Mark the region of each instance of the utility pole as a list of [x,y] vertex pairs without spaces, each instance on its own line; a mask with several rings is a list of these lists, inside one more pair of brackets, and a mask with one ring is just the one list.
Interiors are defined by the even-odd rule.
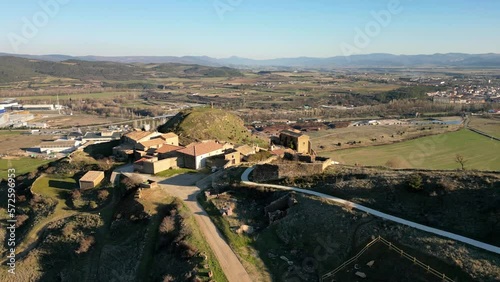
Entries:
[[61,112],[59,104],[59,96],[57,92],[57,103],[56,107],[58,110],[58,114],[61,115]]

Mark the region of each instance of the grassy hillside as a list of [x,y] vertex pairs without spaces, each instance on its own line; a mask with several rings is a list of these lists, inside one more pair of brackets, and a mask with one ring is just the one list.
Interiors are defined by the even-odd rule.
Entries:
[[173,131],[179,135],[181,143],[186,144],[199,140],[215,140],[226,141],[238,144],[258,144],[262,146],[266,145],[265,141],[251,135],[246,128],[242,119],[235,115],[229,112],[217,109],[205,108],[197,108],[180,112],[159,129],[162,132],[169,132]]
[[69,60],[61,62],[53,62],[5,56],[0,56],[0,83],[4,83],[29,80],[34,77],[44,77],[49,76],[63,78],[70,78],[82,80],[108,80],[115,81],[146,80],[151,78],[164,77],[224,77],[241,76],[242,74],[237,70],[225,67],[220,68],[195,65],[169,64],[157,64],[153,65],[137,64],[129,64],[109,62],[97,62],[89,61]]
[[160,64],[158,65],[154,65],[151,69],[159,73],[159,77],[165,76],[176,77],[229,77],[242,76],[242,73],[238,70],[226,67],[211,67],[196,65],[169,64]]
[[[123,178],[119,185],[112,186],[108,181],[112,166],[106,173],[106,180],[97,188],[85,190],[78,189],[78,180],[83,173],[100,161],[82,153],[74,153],[71,162],[58,161],[30,176],[18,177],[16,181],[16,206],[17,210],[16,247],[16,275],[8,274],[5,264],[0,267],[0,281],[68,281],[69,277],[75,281],[227,281],[223,272],[214,254],[203,236],[190,212],[179,199],[175,199],[162,189],[147,189],[141,192],[141,199],[135,197],[140,181],[133,179]],[[0,230],[0,240],[6,242],[7,231],[5,222]],[[7,200],[0,207],[1,218],[6,219]],[[2,182],[0,186],[0,196],[7,197],[7,186]],[[1,244],[0,251],[5,254],[7,245]]]
[[464,156],[467,161],[465,165],[466,169],[491,170],[500,170],[500,157],[492,152],[500,151],[500,142],[496,141],[475,133],[468,130],[462,130],[455,132],[421,138],[409,141],[387,145],[344,150],[327,153],[321,153],[330,157],[334,160],[346,164],[356,164],[372,166],[387,165],[396,168],[414,168],[437,169],[456,169],[461,168],[459,164],[455,162],[456,153]]
[[[285,211],[284,217],[270,224],[264,210],[271,202],[285,195],[286,192],[260,188],[236,187],[209,200],[201,193],[198,199],[223,235],[248,269],[257,268],[262,275],[272,275],[272,281],[318,281],[320,276],[340,265],[364,248],[366,244],[379,235],[385,238],[416,258],[457,281],[496,281],[498,266],[495,255],[476,251],[472,248],[405,226],[391,222],[354,210],[347,206],[336,205],[316,198],[299,194],[294,195],[297,203]],[[376,246],[367,251],[365,255],[355,262],[356,268],[367,275],[367,281],[439,281],[428,276],[428,272],[385,247],[380,248]],[[336,277],[336,281],[364,281],[354,276],[354,264],[344,269],[341,276]],[[245,224],[254,227],[256,231],[251,234],[238,234],[233,231]],[[218,209],[232,202],[234,214],[222,217]],[[375,260],[375,267],[366,267],[366,262]],[[254,279],[258,281],[271,281],[271,279]],[[438,203],[438,197],[429,197]],[[356,187],[359,191],[368,189]],[[294,264],[291,268],[287,260]],[[255,278],[259,274],[252,273]]]
[[20,81],[28,80],[33,77],[40,76],[35,70],[32,66],[30,60],[20,58],[12,57],[0,57],[0,83]]

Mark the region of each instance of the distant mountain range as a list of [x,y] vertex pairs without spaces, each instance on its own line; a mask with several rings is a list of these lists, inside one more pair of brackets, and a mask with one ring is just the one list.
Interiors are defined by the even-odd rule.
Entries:
[[488,53],[490,54],[471,54],[455,53],[424,55],[397,55],[381,53],[364,55],[340,56],[325,58],[302,57],[290,58],[283,58],[264,60],[257,60],[233,56],[233,57],[219,59],[206,56],[185,56],[181,57],[169,56],[81,56],[77,57],[57,54],[47,55],[36,55],[0,53],[0,56],[13,56],[25,58],[58,62],[68,60],[99,61],[105,61],[121,63],[166,63],[193,64],[216,67],[224,66],[228,67],[245,68],[267,68],[276,67],[322,69],[328,69],[344,67],[360,68],[365,67],[481,67],[500,67],[500,54]]

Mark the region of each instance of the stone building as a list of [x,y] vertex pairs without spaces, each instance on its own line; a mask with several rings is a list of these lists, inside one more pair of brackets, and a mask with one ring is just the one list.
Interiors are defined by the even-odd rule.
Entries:
[[310,154],[312,150],[311,149],[311,144],[310,137],[296,130],[285,130],[280,133],[279,139],[282,145],[303,154]]

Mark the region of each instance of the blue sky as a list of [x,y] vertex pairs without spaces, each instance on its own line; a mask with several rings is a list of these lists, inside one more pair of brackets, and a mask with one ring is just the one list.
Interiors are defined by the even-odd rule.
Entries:
[[[204,55],[216,57],[238,56],[261,59],[266,58],[307,56],[324,57],[353,53],[425,54],[455,52],[476,53],[500,53],[500,1],[492,0],[438,0],[267,0],[152,0],[146,1],[116,0],[43,0],[27,1],[0,1],[0,52],[39,54],[100,55],[154,55],[163,56]],[[381,12],[391,17],[387,24],[381,25],[372,14]],[[388,5],[395,1],[400,3],[397,9],[389,10]],[[45,11],[43,3],[54,8]],[[368,40],[359,41],[362,32]]]

